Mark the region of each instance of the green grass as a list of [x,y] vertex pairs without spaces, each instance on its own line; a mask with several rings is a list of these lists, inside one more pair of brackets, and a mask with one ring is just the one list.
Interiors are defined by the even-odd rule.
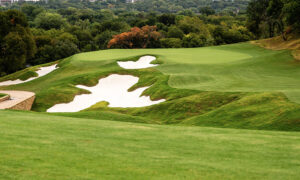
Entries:
[[0,98],[7,96],[7,94],[4,94],[0,93]]
[[299,179],[300,175],[300,134],[296,132],[261,131],[194,127],[187,127],[131,123],[72,118],[50,115],[41,113],[8,111],[0,111],[0,179],[122,179]]
[[18,71],[15,73],[2,77],[0,77],[0,82],[10,80],[14,80],[19,79],[23,81],[24,81],[32,77],[36,77],[39,75],[35,72],[41,67],[43,67],[52,65],[58,63],[58,61],[54,61],[56,62],[53,62],[41,65],[30,67],[20,71]]
[[[72,101],[75,95],[89,92],[74,87],[79,84],[92,86],[96,84],[99,79],[113,73],[134,75],[140,77],[140,81],[129,90],[144,86],[152,86],[143,94],[150,95],[153,100],[163,98],[167,99],[165,103],[143,108],[131,108],[123,109],[106,107],[101,105],[80,113],[64,113],[63,116],[82,117],[101,119],[108,117],[112,120],[128,121],[163,124],[178,124],[236,128],[259,129],[288,130],[299,131],[300,104],[300,64],[295,62],[290,51],[277,51],[267,50],[248,43],[201,48],[179,49],[124,49],[106,50],[79,54],[62,60],[59,64],[60,68],[48,75],[24,84],[0,88],[1,89],[12,89],[32,91],[36,93],[36,100],[32,110],[44,112],[55,104]],[[150,54],[157,57],[156,63],[161,63],[158,67],[139,70],[124,70],[117,65],[116,60],[136,60],[141,56]],[[17,72],[14,77],[23,73]],[[123,117],[118,118],[119,114]]]

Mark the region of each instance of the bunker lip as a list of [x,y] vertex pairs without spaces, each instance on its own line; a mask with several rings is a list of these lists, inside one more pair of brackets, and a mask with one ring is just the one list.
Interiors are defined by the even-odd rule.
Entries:
[[144,56],[138,59],[140,60],[137,61],[119,61],[117,62],[119,66],[125,69],[142,69],[152,67],[159,66],[156,64],[149,64],[153,61],[157,59],[153,56]]
[[[90,94],[84,94],[75,96],[72,102],[67,103],[57,104],[47,110],[47,112],[77,112],[88,108],[94,105],[99,102],[104,101],[109,103],[108,107],[119,107],[123,108],[136,107],[144,107],[149,106],[160,103],[165,101],[165,99],[158,100],[156,101],[152,101],[149,96],[141,96],[144,91],[150,87],[142,87],[130,92],[128,90],[139,81],[139,78],[131,75],[125,75],[113,74],[109,76],[99,80],[97,86],[89,87],[81,85],[78,85],[75,87],[87,90],[91,92]],[[137,61],[117,62],[121,67],[127,69],[141,69],[156,66],[158,65],[149,64],[157,58],[150,56],[143,56]]]
[[41,67],[35,72],[39,75],[36,77],[32,77],[24,81],[20,80],[21,79],[14,80],[10,80],[2,82],[0,82],[0,86],[6,86],[20,84],[28,82],[41,77],[46,75],[57,69],[58,69],[57,64],[56,64],[49,66],[45,67]]

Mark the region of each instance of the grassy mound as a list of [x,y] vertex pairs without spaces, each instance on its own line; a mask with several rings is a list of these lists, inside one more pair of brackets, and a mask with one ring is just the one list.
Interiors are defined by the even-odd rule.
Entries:
[[297,179],[300,175],[299,163],[300,159],[299,149],[300,141],[298,132],[281,132],[226,129],[195,127],[185,127],[104,121],[91,120],[87,119],[70,118],[40,113],[8,111],[0,111],[0,152],[1,156],[0,161],[1,172],[0,179],[97,179],[101,178],[106,179],[155,179],[280,179]]
[[253,42],[252,43],[268,49],[275,50],[281,50],[288,49],[292,50],[292,55],[294,56],[295,60],[300,61],[300,35],[298,34],[290,34],[287,36],[287,40],[282,40],[284,39],[280,36],[273,38],[266,39],[260,40]]
[[41,65],[30,67],[25,69],[9,75],[2,77],[0,77],[0,82],[5,81],[11,80],[15,80],[19,79],[23,81],[24,81],[32,77],[36,77],[39,75],[35,72],[41,67],[45,67],[48,66],[59,63],[56,61],[57,62],[53,62]]
[[[55,104],[71,102],[76,94],[89,93],[74,86],[80,84],[90,86],[96,85],[99,79],[114,73],[121,74],[129,74],[140,77],[139,82],[129,90],[145,86],[152,86],[143,93],[151,96],[151,100],[166,98],[167,102],[144,108],[129,108],[125,109],[113,108],[107,108],[103,103],[98,104],[83,112],[75,113],[63,113],[62,116],[83,117],[98,119],[108,118],[114,120],[164,124],[181,124],[238,128],[286,130],[300,130],[296,125],[299,125],[300,100],[300,64],[295,62],[290,50],[273,51],[265,49],[249,43],[242,43],[230,45],[213,47],[182,49],[141,49],[123,50],[117,49],[78,54],[61,61],[57,70],[45,76],[24,84],[0,88],[32,91],[36,93],[36,100],[32,110],[44,112]],[[144,55],[153,55],[157,57],[156,63],[162,64],[154,68],[135,70],[124,70],[117,65],[116,60],[135,60]],[[124,116],[118,118],[119,114]]]

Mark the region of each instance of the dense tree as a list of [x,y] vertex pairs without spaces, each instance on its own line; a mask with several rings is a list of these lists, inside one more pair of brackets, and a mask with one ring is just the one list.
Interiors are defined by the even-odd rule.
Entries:
[[283,13],[286,19],[287,24],[290,25],[295,26],[295,27],[299,32],[300,28],[300,15],[299,17],[300,11],[300,1],[298,0],[284,0],[284,2]]
[[183,31],[179,28],[175,26],[171,26],[168,30],[168,34],[167,32],[168,38],[177,38],[182,39],[184,35]]
[[111,31],[106,31],[102,32],[103,33],[97,35],[95,38],[96,43],[99,49],[106,49],[109,41],[112,39],[113,35],[115,35],[115,33]]
[[38,14],[43,13],[41,12],[45,11],[43,7],[42,9],[42,7],[30,4],[23,4],[21,7],[21,11],[27,16],[28,20],[32,21],[36,18]]
[[59,29],[63,27],[66,23],[65,19],[60,15],[56,13],[40,13],[36,18],[34,22],[35,22],[35,26],[38,28],[41,28],[47,30],[54,28],[52,29]]
[[199,11],[200,13],[209,16],[207,15],[211,15],[215,14],[215,10],[210,7],[206,6],[207,7],[201,7]]
[[164,48],[178,48],[182,47],[182,41],[178,38],[162,38],[164,39],[160,39],[161,47]]
[[187,35],[183,38],[182,42],[182,46],[188,48],[196,47],[200,47],[205,46],[207,42],[206,37],[200,36],[199,35],[194,33],[191,33]]
[[272,37],[281,33],[286,40],[284,30],[286,25],[294,27],[295,30],[299,29],[300,19],[299,15],[300,9],[300,4],[299,0],[252,0],[249,4],[247,11],[248,20],[247,21],[247,26],[249,30],[255,34],[257,38]]
[[[22,59],[14,59],[20,64],[38,64],[58,60],[78,52],[82,52],[110,48],[159,48],[164,47],[168,48],[177,47],[197,47],[246,41],[253,38],[252,34],[244,27],[246,20],[246,16],[242,14],[237,14],[237,9],[244,9],[240,6],[235,6],[232,4],[240,4],[247,5],[244,0],[239,0],[235,3],[223,1],[219,2],[215,2],[203,0],[189,0],[185,1],[171,0],[151,0],[139,1],[135,3],[126,3],[118,0],[98,1],[91,3],[89,1],[71,0],[65,1],[53,0],[49,0],[49,3],[40,2],[35,4],[15,3],[11,8],[21,9],[27,16],[29,21],[14,18],[13,22],[22,22],[26,30],[30,24],[37,48],[37,52],[35,56],[26,56],[26,62],[22,61],[23,56],[19,55]],[[260,34],[259,38],[270,31],[263,30],[269,27],[266,19],[271,17],[274,34],[276,35],[279,28],[280,20],[284,19],[283,23],[287,25],[294,25],[298,23],[297,18],[293,17],[297,15],[297,4],[291,3],[292,0],[273,0],[272,3],[267,3],[261,14],[256,13],[253,19],[248,18],[248,26],[252,22],[256,23],[255,18],[259,18],[256,28]],[[0,30],[1,48],[15,46],[15,49],[23,47],[22,43],[27,43],[26,39],[19,33],[5,43],[3,41],[10,31],[11,18],[7,18],[8,14],[0,13]],[[284,11],[289,11],[294,12],[292,16],[288,16]],[[278,9],[282,9],[277,14],[273,11]],[[284,7],[279,6],[283,1]],[[154,9],[148,5],[158,7]],[[259,5],[254,8],[261,8]],[[222,12],[218,9],[224,9]],[[139,5],[147,5],[142,7]],[[142,12],[138,10],[144,9]]]
[[19,11],[15,10],[11,10],[4,12],[0,12],[0,22],[1,26],[0,35],[0,65],[1,69],[0,70],[2,75],[5,73],[11,73],[24,67],[27,60],[33,57],[36,51],[36,46],[32,35],[28,26],[27,20],[24,14]]
[[113,39],[109,41],[108,46],[108,48],[144,48],[156,46],[156,44],[159,40],[161,36],[159,32],[156,31],[156,27],[154,26],[145,26],[141,28],[136,27],[132,28],[129,32],[122,33],[118,35],[115,35]]
[[176,16],[173,14],[164,14],[158,17],[158,21],[168,26],[175,24],[175,22]]

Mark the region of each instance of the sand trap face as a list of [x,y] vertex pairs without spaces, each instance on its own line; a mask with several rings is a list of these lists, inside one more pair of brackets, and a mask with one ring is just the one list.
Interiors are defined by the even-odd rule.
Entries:
[[128,92],[128,89],[138,82],[139,78],[129,75],[120,75],[114,74],[99,80],[98,84],[94,87],[90,87],[79,85],[75,87],[88,90],[92,94],[85,94],[76,96],[72,102],[65,104],[58,104],[47,110],[47,112],[77,112],[86,109],[99,102],[104,101],[109,102],[109,107],[143,107],[152,105],[160,103],[166,100],[151,101],[149,96],[141,96],[142,92],[149,87],[140,88],[132,92]]
[[56,69],[57,69],[56,64],[54,65],[45,67],[41,67],[38,71],[35,72],[39,75],[37,77],[33,77],[28,79],[24,81],[20,80],[21,79],[15,80],[12,81],[12,80],[1,82],[0,81],[0,86],[5,86],[19,84],[31,81],[38,78],[46,75],[50,73]]
[[152,67],[157,66],[156,64],[149,64],[156,59],[155,57],[151,56],[145,56],[141,57],[138,61],[128,61],[124,62],[120,61],[117,62],[119,66],[125,69],[140,69]]

